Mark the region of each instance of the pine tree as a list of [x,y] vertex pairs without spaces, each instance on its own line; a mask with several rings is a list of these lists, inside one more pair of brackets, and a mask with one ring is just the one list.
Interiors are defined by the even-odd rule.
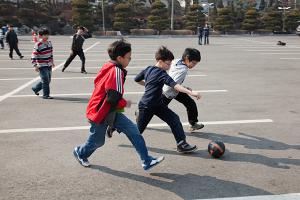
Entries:
[[218,16],[215,21],[214,26],[215,29],[223,32],[224,33],[225,33],[233,29],[234,20],[233,22],[233,20],[231,8],[225,7],[227,8],[222,8],[218,10]]
[[245,18],[242,24],[242,29],[250,31],[253,31],[257,29],[258,27],[259,22],[258,19],[258,15],[257,11],[253,8],[251,8],[246,12],[245,17]]
[[115,14],[113,28],[115,30],[123,31],[127,33],[128,33],[132,26],[131,21],[131,14],[132,10],[129,4],[127,3],[121,3],[117,5],[116,6],[114,10],[115,10]]
[[148,18],[148,27],[154,29],[159,30],[159,31],[167,29],[169,27],[169,23],[170,21],[168,18],[168,11],[164,3],[163,4],[160,0],[156,0],[151,6],[151,10],[150,15]]
[[271,8],[270,8],[265,12],[264,13],[261,19],[261,20],[263,23],[263,25],[266,30],[275,31],[281,31],[282,29],[282,17],[281,13],[277,10],[275,10]]
[[88,29],[92,29],[93,22],[91,19],[91,7],[89,4],[88,0],[72,0],[72,20],[73,24],[77,26],[80,25],[87,27]]
[[195,31],[196,33],[198,25],[203,27],[205,23],[205,17],[203,13],[201,11],[204,9],[200,5],[194,4],[190,7],[189,11],[185,17],[185,28],[189,30]]

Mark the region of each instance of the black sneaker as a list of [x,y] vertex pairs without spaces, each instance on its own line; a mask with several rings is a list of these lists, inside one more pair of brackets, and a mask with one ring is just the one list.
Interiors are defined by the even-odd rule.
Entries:
[[197,146],[196,145],[192,145],[188,144],[185,140],[182,140],[177,146],[177,151],[181,153],[191,153],[197,150]]
[[81,165],[85,167],[89,167],[90,165],[89,161],[87,160],[89,159],[86,159],[80,158],[78,153],[79,147],[75,147],[73,151],[73,154],[76,159]]
[[108,138],[111,138],[113,134],[114,131],[116,131],[116,129],[109,126],[108,126],[106,130],[106,134]]
[[192,132],[196,130],[198,130],[204,128],[204,125],[200,123],[201,124],[195,123],[194,125],[190,125],[188,129],[191,133]]
[[35,95],[39,96],[39,92],[36,92],[32,87],[32,91],[33,91]]
[[81,70],[81,73],[86,74],[88,73],[84,70]]
[[49,96],[44,96],[41,98],[46,99],[53,99],[53,97]]
[[21,55],[20,58],[21,59],[23,59],[25,57]]

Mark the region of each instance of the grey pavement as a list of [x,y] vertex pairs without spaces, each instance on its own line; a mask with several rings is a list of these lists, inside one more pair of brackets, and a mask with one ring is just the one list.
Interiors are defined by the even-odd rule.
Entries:
[[[65,72],[61,73],[61,67],[55,69],[50,87],[54,100],[44,100],[34,95],[31,90],[32,82],[38,75],[31,67],[30,56],[33,45],[29,37],[21,37],[20,50],[26,57],[22,60],[8,60],[8,49],[0,50],[0,183],[0,199],[205,199],[243,197],[258,200],[273,199],[300,199],[299,196],[289,193],[300,193],[300,103],[300,78],[300,38],[296,36],[226,36],[210,38],[210,45],[198,46],[196,38],[126,38],[133,46],[132,60],[127,69],[129,74],[125,84],[125,98],[133,101],[132,108],[125,108],[125,114],[134,121],[134,112],[141,97],[144,88],[134,82],[133,77],[145,67],[155,63],[154,54],[159,45],[165,45],[174,52],[175,57],[180,57],[185,47],[195,47],[201,51],[202,59],[199,65],[190,72],[184,84],[195,90],[201,91],[202,97],[197,103],[200,121],[206,124],[205,128],[195,133],[186,132],[188,142],[198,145],[199,150],[192,155],[183,155],[176,152],[175,141],[169,127],[165,126],[161,120],[154,116],[144,135],[150,154],[154,156],[165,155],[165,161],[147,173],[142,169],[138,156],[125,136],[116,134],[90,157],[91,168],[82,168],[72,156],[72,151],[75,146],[85,142],[88,135],[88,123],[85,117],[85,111],[90,94],[93,89],[93,80],[103,63],[108,60],[106,48],[115,39],[92,38],[85,41],[87,74],[80,74],[80,62],[77,57]],[[71,40],[69,36],[50,36],[54,49],[54,58],[57,66],[61,66],[68,57]],[[208,155],[207,148],[209,141],[218,139],[225,143],[226,151],[222,159],[213,159]],[[180,117],[186,131],[187,116],[184,106],[173,100],[170,106]],[[285,47],[276,45],[278,39],[288,43]],[[271,195],[285,195],[277,197]]]

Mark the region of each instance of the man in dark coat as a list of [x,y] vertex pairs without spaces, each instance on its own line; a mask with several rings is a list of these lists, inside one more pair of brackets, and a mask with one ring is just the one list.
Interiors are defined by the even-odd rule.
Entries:
[[17,54],[20,58],[21,60],[23,57],[18,48],[18,39],[17,35],[14,30],[12,26],[9,26],[8,32],[6,34],[6,43],[8,43],[10,49],[9,56],[12,60],[13,58],[13,50],[15,50]]

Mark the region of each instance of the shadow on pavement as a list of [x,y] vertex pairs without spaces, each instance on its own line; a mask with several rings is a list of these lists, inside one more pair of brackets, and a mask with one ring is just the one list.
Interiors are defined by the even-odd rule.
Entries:
[[[208,176],[201,176],[194,174],[189,173],[184,175],[168,173],[150,173],[150,175],[154,177],[144,176],[116,170],[103,166],[95,165],[91,165],[91,169],[95,170],[99,170],[100,172],[105,173],[121,178],[125,178],[131,180],[140,182],[171,192],[184,199],[194,199],[228,197],[248,196],[259,195],[270,195],[270,193],[261,189],[249,186],[244,184],[218,179],[214,177]],[[158,178],[169,179],[165,181],[156,179]]]

